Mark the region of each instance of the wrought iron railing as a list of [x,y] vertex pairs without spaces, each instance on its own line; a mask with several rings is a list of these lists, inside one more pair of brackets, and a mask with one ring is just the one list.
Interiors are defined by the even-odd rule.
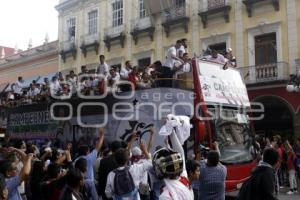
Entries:
[[119,25],[121,26],[117,26],[113,27],[114,26],[108,27],[104,29],[105,37],[114,37],[120,35],[120,33],[124,32],[125,28],[125,26],[123,25]]
[[186,3],[184,5],[180,6],[173,6],[170,8],[163,11],[162,16],[162,22],[165,23],[169,21],[171,21],[186,17],[188,16],[188,7]]
[[100,43],[98,42],[100,42],[100,37],[99,33],[94,33],[96,34],[90,34],[82,35],[81,38],[81,44],[88,45],[92,44],[96,42]]
[[238,68],[244,78],[245,83],[248,84],[253,84],[257,83],[270,82],[278,80],[288,80],[289,78],[289,67],[288,63],[284,62],[278,62],[276,63],[272,63],[261,65],[251,66]]
[[218,8],[223,7],[226,5],[226,0],[208,0],[207,3],[207,10],[210,10]]
[[150,17],[146,17],[144,18],[138,18],[131,20],[131,31],[138,30],[142,30],[153,26],[153,22],[152,24],[151,19]]
[[63,42],[60,42],[59,46],[59,50],[62,51],[68,51],[73,49],[76,48],[76,41],[74,38]]

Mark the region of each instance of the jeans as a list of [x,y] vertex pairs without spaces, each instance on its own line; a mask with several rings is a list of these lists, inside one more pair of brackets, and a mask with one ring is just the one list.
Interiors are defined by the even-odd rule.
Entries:
[[289,175],[289,179],[290,187],[291,190],[296,189],[297,189],[297,184],[296,175],[296,171],[293,169],[288,171]]

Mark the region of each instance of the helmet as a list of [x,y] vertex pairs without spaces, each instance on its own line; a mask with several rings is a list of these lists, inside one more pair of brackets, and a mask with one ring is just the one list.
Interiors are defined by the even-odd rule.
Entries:
[[154,153],[152,163],[153,161],[153,167],[155,172],[159,179],[160,178],[166,178],[175,179],[179,177],[183,171],[183,160],[181,154],[170,149],[164,148],[162,148]]

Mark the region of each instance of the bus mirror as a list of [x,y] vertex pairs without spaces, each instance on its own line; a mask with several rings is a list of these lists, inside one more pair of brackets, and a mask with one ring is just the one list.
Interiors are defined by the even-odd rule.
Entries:
[[199,142],[203,141],[205,138],[205,122],[201,121],[199,121],[197,126],[197,130],[198,134],[197,135]]

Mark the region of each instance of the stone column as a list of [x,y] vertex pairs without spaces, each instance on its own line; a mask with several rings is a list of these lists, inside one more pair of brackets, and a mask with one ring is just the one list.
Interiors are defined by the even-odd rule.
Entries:
[[199,23],[199,15],[198,17],[199,7],[200,1],[190,1],[189,10],[190,8],[190,17],[191,23],[190,23],[192,27],[190,27],[190,29],[192,32],[192,38],[189,38],[189,43],[191,47],[188,48],[190,49],[189,52],[191,58],[195,52],[198,55],[202,52],[200,48],[200,44]]
[[293,120],[294,132],[294,137],[296,138],[300,138],[300,112],[296,113],[298,114],[294,114]]
[[298,36],[297,29],[296,7],[296,3],[295,0],[287,0],[287,22],[288,38],[289,58],[289,66],[290,74],[295,72],[296,70],[296,66],[295,61],[297,58],[298,52],[297,43],[298,45],[297,36]]
[[123,13],[128,16],[123,16],[125,20],[124,22],[125,26],[125,33],[126,37],[125,42],[126,54],[126,58],[127,60],[131,60],[132,58],[132,38],[130,32],[131,32],[131,28],[132,10],[134,5],[136,5],[134,1],[133,3],[131,0],[125,0],[124,5],[123,3],[124,9]]
[[244,48],[243,25],[243,18],[242,14],[244,7],[243,9],[243,5],[242,1],[236,0],[237,1],[233,1],[235,6],[234,5],[235,11],[235,24],[236,40],[236,44],[235,53],[234,51],[237,61],[237,66],[240,67],[244,67]]

